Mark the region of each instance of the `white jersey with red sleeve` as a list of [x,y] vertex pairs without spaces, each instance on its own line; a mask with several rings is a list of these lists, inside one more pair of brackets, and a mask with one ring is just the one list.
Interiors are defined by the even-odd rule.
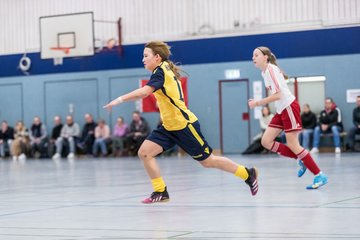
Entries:
[[281,92],[281,98],[273,103],[275,104],[276,112],[280,114],[286,107],[290,106],[290,105],[295,99],[294,95],[291,92],[288,87],[284,77],[280,69],[275,65],[269,63],[267,68],[262,74],[265,83],[265,87],[269,90],[270,94],[274,94],[277,92]]

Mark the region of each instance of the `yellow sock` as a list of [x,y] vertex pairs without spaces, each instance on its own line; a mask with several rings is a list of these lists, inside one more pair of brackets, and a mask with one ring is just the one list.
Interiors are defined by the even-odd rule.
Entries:
[[235,173],[234,174],[234,175],[243,179],[244,180],[246,180],[249,176],[247,171],[244,166],[238,165],[238,167]]
[[164,181],[162,177],[158,177],[160,178],[151,179],[151,181],[153,188],[155,192],[163,192],[165,190],[165,186],[166,186]]

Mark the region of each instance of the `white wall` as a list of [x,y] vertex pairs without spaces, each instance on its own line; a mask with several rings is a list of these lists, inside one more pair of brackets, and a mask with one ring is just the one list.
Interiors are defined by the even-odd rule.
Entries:
[[95,23],[95,37],[104,40],[117,37],[116,24],[99,22],[103,21],[116,22],[120,16],[123,20],[123,44],[138,43],[156,39],[167,40],[176,40],[194,37],[252,34],[262,32],[285,31],[360,24],[360,0],[0,0],[0,55],[28,52],[39,52],[39,17],[44,16],[90,11],[94,11]]

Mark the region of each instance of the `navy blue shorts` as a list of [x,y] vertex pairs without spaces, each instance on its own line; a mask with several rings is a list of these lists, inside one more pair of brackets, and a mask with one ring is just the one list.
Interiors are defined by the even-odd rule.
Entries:
[[165,151],[177,145],[179,146],[194,159],[200,161],[204,160],[208,158],[212,152],[212,148],[208,144],[204,138],[202,134],[200,129],[200,125],[198,121],[188,124],[184,129],[175,131],[168,131],[162,126],[152,132],[147,138],[147,140],[154,142],[161,146]]

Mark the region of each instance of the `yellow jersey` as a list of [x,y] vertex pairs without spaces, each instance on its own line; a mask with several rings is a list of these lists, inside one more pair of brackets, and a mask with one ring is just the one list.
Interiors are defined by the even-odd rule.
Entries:
[[184,129],[188,124],[197,121],[197,117],[186,107],[184,100],[183,90],[182,89],[180,80],[175,76],[168,63],[164,61],[157,67],[154,70],[147,85],[154,88],[154,94],[157,101],[160,112],[160,116],[162,120],[164,128],[169,131],[174,131]]

